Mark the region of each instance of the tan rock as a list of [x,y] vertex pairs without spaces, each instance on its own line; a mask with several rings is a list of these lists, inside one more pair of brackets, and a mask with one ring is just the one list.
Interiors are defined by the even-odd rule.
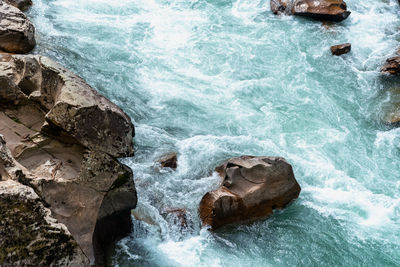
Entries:
[[133,156],[133,144],[134,128],[128,116],[118,107],[87,85],[84,80],[45,57],[39,56],[22,56],[14,55],[0,61],[0,83],[5,85],[0,92],[0,101],[14,105],[29,98],[45,110],[45,119],[47,123],[42,125],[44,131],[49,135],[60,136],[61,132],[65,132],[84,146],[92,150],[98,150],[116,157]]
[[381,72],[387,74],[395,75],[399,75],[400,73],[400,56],[395,56],[386,60],[386,62],[384,66],[382,67]]
[[298,0],[294,2],[292,10],[292,14],[302,16],[309,17],[317,20],[328,21],[335,21],[339,22],[345,19],[349,16],[351,12],[347,10],[347,4],[342,0]]
[[19,9],[4,2],[0,1],[0,50],[13,53],[27,53],[33,49],[36,45],[35,36],[35,29],[31,22],[28,19]]
[[157,161],[160,165],[163,168],[167,168],[176,169],[177,167],[177,154],[174,152],[170,153],[169,153],[165,155],[164,155],[159,159]]
[[223,179],[220,187],[216,190],[206,193],[201,200],[199,210],[201,220],[204,225],[209,225],[212,229],[216,229],[227,224],[249,222],[262,218],[272,214],[274,209],[282,208],[298,197],[301,189],[294,176],[291,165],[282,158],[276,157],[265,157],[244,156],[230,159],[222,165],[215,169]]
[[336,46],[331,46],[331,51],[333,55],[339,56],[350,52],[351,50],[351,44],[349,43],[344,43],[346,44],[334,45]]
[[[0,174],[5,179],[13,179],[33,188],[48,205],[52,216],[67,227],[72,236],[92,264],[103,265],[104,252],[108,244],[121,237],[132,229],[130,210],[135,208],[137,199],[132,171],[116,159],[117,156],[129,155],[133,154],[133,127],[128,116],[108,100],[97,93],[80,78],[46,58],[38,56],[2,55],[0,62],[0,109],[0,131],[7,141],[8,153],[0,157]],[[1,144],[5,145],[4,139]]]

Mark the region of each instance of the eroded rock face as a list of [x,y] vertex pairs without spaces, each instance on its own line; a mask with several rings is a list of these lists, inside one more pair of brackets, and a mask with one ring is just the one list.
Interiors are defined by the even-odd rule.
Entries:
[[347,10],[347,4],[342,0],[271,0],[271,11],[275,14],[290,14],[308,17],[318,20],[327,21],[335,21],[339,22],[345,19],[349,16],[351,12]]
[[[137,200],[132,171],[126,166],[120,163],[115,157],[133,155],[133,127],[128,116],[112,103],[96,92],[80,78],[46,58],[39,56],[23,56],[3,54],[0,59],[0,132],[7,139],[8,156],[0,157],[0,174],[4,177],[18,181],[33,188],[36,192],[49,206],[52,216],[66,227],[92,264],[102,265],[104,248],[107,244],[96,245],[97,240],[111,242],[130,231],[131,223],[130,209],[135,208]],[[103,229],[113,225],[126,225],[113,229]]]
[[0,50],[13,53],[27,53],[33,49],[36,45],[35,36],[35,29],[31,22],[28,19],[19,9],[4,2],[0,1]]
[[381,72],[387,74],[395,75],[399,75],[400,73],[400,55],[397,55],[386,60],[386,62],[384,66],[382,67]]
[[30,0],[4,0],[6,3],[15,7],[16,7],[21,10],[25,10],[29,7],[32,6],[32,1]]
[[0,63],[0,83],[6,84],[7,88],[1,88],[0,97],[11,104],[19,103],[24,100],[30,99],[40,106],[45,113],[46,124],[41,125],[48,134],[60,135],[60,130],[65,132],[84,146],[92,150],[101,151],[116,157],[133,156],[133,144],[134,128],[128,116],[119,108],[107,99],[96,92],[79,77],[47,58],[42,56],[13,56],[5,55]]
[[349,43],[344,43],[346,44],[334,45],[336,46],[331,46],[331,51],[333,55],[339,56],[350,52],[351,50],[351,44]]
[[201,200],[199,210],[201,220],[204,225],[209,225],[213,230],[228,224],[253,221],[257,219],[263,218],[273,213],[274,209],[285,207],[290,202],[298,197],[301,189],[294,176],[291,165],[282,158],[276,157],[264,157],[244,156],[230,159],[222,165],[215,169],[223,179],[220,187],[216,190],[206,193]]
[[0,181],[0,266],[7,266],[88,266],[89,262],[65,226],[52,217],[49,209],[45,208],[37,194],[31,188],[11,180]]

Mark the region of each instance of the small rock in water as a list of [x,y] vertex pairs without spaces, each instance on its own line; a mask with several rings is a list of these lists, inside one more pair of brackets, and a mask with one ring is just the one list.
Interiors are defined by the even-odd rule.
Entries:
[[181,208],[176,208],[178,209],[171,209],[164,211],[164,215],[167,221],[173,225],[177,226],[178,227],[180,232],[183,233],[188,231],[189,230],[193,229],[193,223],[191,219],[186,210]]
[[206,193],[201,200],[199,210],[201,220],[204,225],[209,225],[214,230],[227,224],[247,222],[256,220],[272,214],[274,209],[284,207],[299,196],[301,189],[294,176],[291,165],[284,159],[279,157],[265,157],[244,156],[236,158],[231,158],[222,165],[215,169],[223,179],[220,187],[216,190]]
[[163,156],[159,159],[157,161],[161,166],[163,168],[167,168],[176,169],[177,167],[177,154],[174,152],[170,153],[169,153]]
[[350,52],[351,50],[351,44],[349,43],[344,43],[346,44],[334,45],[336,46],[331,46],[331,51],[333,55],[339,56]]

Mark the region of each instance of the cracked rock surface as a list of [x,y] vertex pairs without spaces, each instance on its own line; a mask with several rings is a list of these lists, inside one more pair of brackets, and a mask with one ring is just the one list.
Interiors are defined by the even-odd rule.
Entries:
[[[33,189],[49,209],[53,218],[66,227],[91,264],[102,265],[106,242],[111,242],[127,233],[131,230],[130,210],[135,208],[137,200],[132,171],[126,166],[118,161],[116,157],[132,156],[134,129],[129,117],[118,107],[96,92],[79,77],[47,58],[41,56],[0,54],[0,132],[3,136],[3,148],[0,155],[0,173],[4,180],[12,179]],[[110,228],[120,223],[124,226],[113,230]],[[99,222],[103,231],[95,231]]]

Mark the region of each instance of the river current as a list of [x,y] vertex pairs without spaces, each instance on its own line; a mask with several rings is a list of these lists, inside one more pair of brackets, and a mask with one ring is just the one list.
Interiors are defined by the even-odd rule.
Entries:
[[[394,54],[400,42],[400,8],[397,0],[346,0],[351,16],[341,23],[327,24],[299,17],[276,16],[271,13],[268,0],[34,0],[34,5],[28,13],[36,28],[38,45],[34,52],[49,56],[80,75],[92,86],[122,108],[131,117],[136,128],[135,157],[121,160],[133,169],[138,196],[138,206],[135,212],[147,221],[135,220],[133,233],[119,242],[110,253],[109,265],[117,266],[400,266],[400,128],[393,128],[380,123],[395,97],[400,80],[381,76],[379,71],[386,58]],[[212,233],[200,226],[197,210],[200,199],[208,191],[217,188],[219,178],[211,171],[226,158],[242,155],[282,155],[293,165],[295,175],[302,189],[299,199],[285,209],[264,220],[250,224],[231,227]],[[187,231],[181,231],[163,215],[163,211],[177,208],[186,209],[193,224]],[[154,162],[159,156],[172,151],[179,153],[177,171],[159,170]],[[339,57],[332,57],[329,46],[346,42],[352,43],[352,53]]]

